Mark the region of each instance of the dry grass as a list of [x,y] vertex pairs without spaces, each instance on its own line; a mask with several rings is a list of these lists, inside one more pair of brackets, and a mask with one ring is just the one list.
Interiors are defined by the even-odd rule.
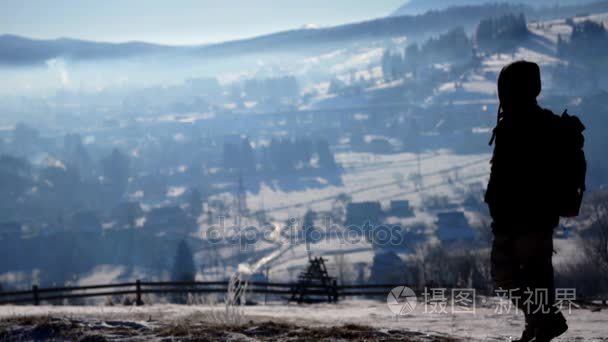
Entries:
[[234,325],[206,322],[192,319],[173,322],[151,322],[143,323],[124,321],[104,321],[94,320],[88,321],[46,316],[33,316],[0,320],[0,341],[47,340],[108,341],[114,340],[131,341],[166,340],[193,341],[333,341],[341,340],[358,341],[376,341],[451,342],[456,340],[451,338],[435,336],[428,336],[424,334],[399,330],[382,331],[370,327],[350,324],[332,327],[313,327],[267,321],[256,323],[250,321],[246,324]]
[[157,332],[158,337],[175,337],[196,340],[217,340],[221,341],[232,340],[279,341],[334,341],[338,340],[359,341],[406,341],[419,342],[426,341],[449,342],[456,341],[455,339],[440,337],[429,337],[424,334],[398,330],[382,331],[370,327],[352,324],[330,327],[310,327],[269,321],[256,324],[252,322],[242,325],[221,325],[199,324],[187,325],[177,324],[160,328]]

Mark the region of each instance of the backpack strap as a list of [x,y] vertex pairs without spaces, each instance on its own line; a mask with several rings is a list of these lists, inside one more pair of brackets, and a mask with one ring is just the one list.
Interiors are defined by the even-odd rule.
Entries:
[[497,121],[496,125],[492,131],[492,135],[490,140],[489,142],[489,146],[492,146],[495,140],[498,127],[503,117],[502,109],[502,105],[500,104],[499,104],[497,112]]

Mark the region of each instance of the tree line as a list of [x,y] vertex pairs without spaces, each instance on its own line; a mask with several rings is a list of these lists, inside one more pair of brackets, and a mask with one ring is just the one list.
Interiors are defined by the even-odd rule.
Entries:
[[469,61],[473,55],[473,42],[467,35],[463,27],[458,27],[436,37],[431,38],[421,45],[414,43],[407,46],[404,51],[394,51],[387,49],[384,53],[381,59],[381,66],[385,80],[390,81],[398,79],[409,73],[416,79],[419,71],[421,67],[426,66],[432,63]]
[[250,141],[245,137],[240,144],[236,143],[225,143],[223,147],[223,165],[226,170],[235,170],[251,172],[256,171],[287,172],[296,170],[316,168],[326,170],[333,170],[337,166],[334,155],[331,151],[327,140],[319,140],[315,141],[308,139],[281,139],[273,138],[267,146],[262,146],[254,150]]

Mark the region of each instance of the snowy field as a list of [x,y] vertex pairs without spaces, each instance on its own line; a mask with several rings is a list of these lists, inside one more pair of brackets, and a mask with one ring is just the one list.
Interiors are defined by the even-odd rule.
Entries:
[[[518,337],[523,326],[523,316],[515,313],[503,314],[496,313],[496,302],[491,299],[484,303],[478,304],[475,313],[463,313],[453,314],[448,306],[448,313],[430,313],[432,309],[419,304],[414,312],[408,316],[398,317],[391,313],[384,301],[360,300],[344,300],[337,304],[296,305],[274,304],[243,307],[242,322],[247,326],[254,327],[261,323],[270,321],[280,324],[286,324],[311,328],[351,325],[369,326],[381,332],[401,331],[406,332],[417,332],[436,341],[443,337],[452,337],[459,341],[506,341]],[[139,326],[151,328],[169,324],[191,324],[196,323],[225,324],[222,317],[225,309],[223,305],[208,306],[153,305],[140,307],[104,307],[42,306],[38,307],[22,306],[0,306],[0,320],[22,318],[29,316],[39,316],[61,318],[75,317],[92,325],[114,324]],[[570,330],[556,341],[608,341],[608,311],[593,312],[588,309],[575,309],[566,316],[569,322]]]
[[[385,155],[376,155],[369,153],[350,152],[337,154],[336,159],[345,168],[341,178],[342,184],[338,186],[331,185],[320,188],[286,192],[269,186],[262,186],[259,195],[248,194],[248,205],[251,210],[261,209],[261,201],[276,221],[275,225],[283,227],[286,220],[293,218],[300,219],[308,209],[316,210],[322,212],[331,208],[336,196],[342,193],[350,195],[353,202],[366,201],[379,201],[384,208],[388,208],[390,200],[408,200],[414,209],[414,216],[387,223],[400,225],[407,228],[422,224],[428,227],[434,227],[436,218],[433,213],[422,210],[422,202],[425,196],[435,195],[446,196],[455,203],[461,202],[461,190],[474,183],[487,183],[490,154],[457,155],[444,151],[435,151],[422,154],[419,159],[414,153],[401,153]],[[310,245],[311,253],[316,256],[322,256],[327,259],[330,273],[336,274],[337,258],[348,265],[352,277],[352,265],[361,262],[370,264],[375,253],[372,245],[363,238],[355,242],[331,237]],[[270,268],[269,277],[272,281],[292,281],[307,264],[309,255],[305,245],[301,244],[280,247],[272,244],[256,243],[255,250],[275,250],[284,249],[283,253],[269,264]],[[322,216],[316,224],[323,230],[329,231],[331,225]],[[412,174],[422,173],[422,183],[417,188],[411,180]],[[205,274],[202,278],[209,279],[216,270],[210,270],[210,274]]]
[[[390,200],[407,199],[414,207],[420,204],[422,195],[440,194],[453,196],[456,188],[477,182],[486,182],[489,175],[489,166],[490,154],[458,155],[442,150],[422,154],[419,159],[414,153],[403,153],[380,155],[369,153],[349,152],[336,154],[336,161],[346,169],[341,177],[342,185],[330,185],[319,188],[311,188],[298,191],[286,191],[264,184],[258,194],[248,194],[247,200],[250,210],[262,209],[262,202],[265,209],[278,219],[285,219],[302,216],[307,209],[320,210],[328,210],[337,195],[344,193],[352,196],[353,202],[366,201],[378,201],[387,206]],[[423,175],[423,189],[416,190],[409,177],[419,172]],[[319,178],[318,182],[322,184],[327,181]]]

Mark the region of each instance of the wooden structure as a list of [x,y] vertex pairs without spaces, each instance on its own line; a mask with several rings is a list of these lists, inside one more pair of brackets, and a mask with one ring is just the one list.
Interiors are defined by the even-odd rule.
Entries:
[[320,257],[310,259],[307,268],[298,276],[298,281],[292,289],[290,301],[295,301],[299,304],[325,301],[325,297],[328,303],[334,303],[338,301],[338,289],[336,280],[329,276],[325,264],[325,260]]

